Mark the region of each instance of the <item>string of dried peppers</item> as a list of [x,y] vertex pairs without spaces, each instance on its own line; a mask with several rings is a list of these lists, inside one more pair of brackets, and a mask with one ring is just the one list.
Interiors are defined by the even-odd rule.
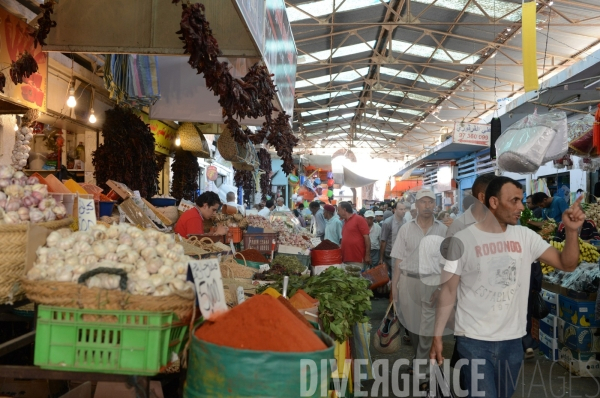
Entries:
[[[190,55],[188,61],[192,68],[196,69],[198,74],[203,73],[208,89],[218,96],[226,124],[236,142],[244,144],[250,140],[255,144],[261,143],[266,139],[269,144],[274,146],[278,154],[283,159],[283,171],[288,175],[293,169],[292,150],[298,141],[292,132],[289,123],[289,117],[284,112],[280,112],[274,122],[272,116],[272,111],[278,111],[273,105],[276,89],[271,75],[264,64],[258,63],[249,68],[248,73],[241,79],[234,78],[230,73],[228,63],[219,61],[218,58],[221,54],[217,41],[212,34],[209,23],[205,16],[205,5],[198,3],[190,5],[182,3],[183,9],[180,30],[176,32],[184,43],[184,53]],[[260,131],[254,134],[247,129],[243,129],[238,121],[247,117],[254,118],[265,117],[265,121]],[[180,0],[173,0],[177,4]]]
[[191,152],[183,150],[181,147],[178,147],[175,153],[173,165],[172,164],[173,180],[171,190],[171,195],[179,201],[182,199],[193,201],[194,195],[198,189],[198,180],[200,169],[197,158]]
[[267,199],[267,194],[271,193],[272,187],[271,181],[271,177],[272,163],[271,156],[267,150],[261,147],[257,153],[259,161],[259,168],[265,172],[260,174],[260,187],[262,195],[262,199],[266,201]]

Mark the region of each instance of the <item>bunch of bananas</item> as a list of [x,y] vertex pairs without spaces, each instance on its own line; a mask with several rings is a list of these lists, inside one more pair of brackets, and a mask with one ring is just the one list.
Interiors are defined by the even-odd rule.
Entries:
[[[580,252],[579,259],[579,263],[583,262],[596,263],[600,257],[600,254],[595,246],[588,243],[579,238],[579,248]],[[560,252],[562,252],[565,244],[564,242],[557,242],[551,239],[550,245],[555,248]],[[551,266],[542,262],[541,265],[543,274],[547,274],[553,272],[555,269]]]

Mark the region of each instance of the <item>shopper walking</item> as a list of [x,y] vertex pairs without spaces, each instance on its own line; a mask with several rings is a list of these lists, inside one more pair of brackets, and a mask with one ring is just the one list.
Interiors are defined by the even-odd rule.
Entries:
[[392,267],[391,258],[391,252],[399,230],[405,223],[404,218],[406,211],[405,203],[399,202],[395,205],[395,212],[382,223],[382,227],[380,241],[380,255],[379,262],[380,264],[385,263],[391,276]]
[[359,265],[364,269],[363,264],[369,264],[371,259],[370,255],[371,245],[369,236],[370,232],[367,222],[363,217],[353,213],[352,206],[347,202],[341,202],[338,208],[338,213],[341,219],[345,221],[342,231],[342,239],[341,243],[342,259],[345,265]]
[[586,218],[579,205],[581,199],[575,202],[574,206],[564,211],[562,219],[567,232],[564,250],[560,253],[529,228],[517,225],[523,206],[522,200],[523,190],[520,183],[507,177],[496,177],[488,185],[485,195],[486,206],[490,211],[483,220],[456,234],[449,247],[442,277],[443,283],[439,296],[436,318],[435,334],[429,357],[442,365],[442,334],[455,303],[457,303],[455,329],[458,353],[468,363],[459,369],[470,397],[476,394],[472,387],[489,397],[511,397],[514,392],[523,357],[521,339],[525,334],[527,305],[532,261],[538,259],[563,271],[572,272],[578,265],[579,249],[577,232]]
[[426,376],[425,382],[421,383],[419,387],[422,392],[428,388],[429,367],[427,361],[434,333],[435,307],[432,300],[433,294],[438,287],[441,270],[439,265],[440,259],[440,246],[448,228],[433,217],[433,210],[435,206],[435,194],[430,190],[423,189],[417,193],[415,205],[418,213],[415,218],[401,227],[392,249],[391,255],[394,266],[392,273],[392,290],[396,307],[401,312],[405,327],[409,332],[414,352],[414,359],[422,362],[413,362],[413,368],[417,374]]
[[370,254],[370,267],[373,267],[379,264],[380,252],[380,244],[381,228],[375,221],[375,216],[374,212],[369,210],[365,214],[365,218],[370,229],[369,237],[371,245]]
[[339,246],[342,238],[342,232],[343,224],[339,217],[336,213],[335,207],[328,204],[324,206],[324,210],[323,214],[326,221],[324,239],[333,242]]
[[318,202],[314,201],[309,204],[309,209],[312,215],[311,226],[310,230],[313,235],[321,239],[323,239],[325,232],[326,222],[323,214],[323,210]]

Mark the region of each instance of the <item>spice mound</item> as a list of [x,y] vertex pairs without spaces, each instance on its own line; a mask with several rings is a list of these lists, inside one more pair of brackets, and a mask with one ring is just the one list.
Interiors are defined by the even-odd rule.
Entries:
[[256,295],[217,318],[214,322],[206,321],[195,333],[197,338],[217,345],[249,350],[283,352],[309,352],[323,350],[327,348],[325,344],[281,303],[276,299],[268,295]]
[[341,248],[336,244],[334,243],[329,240],[324,240],[318,245],[314,248],[311,250],[335,250]]
[[237,253],[235,256],[236,259],[240,259],[240,260],[244,259],[247,261],[262,263],[268,263],[268,261],[258,250],[252,249],[247,249]]

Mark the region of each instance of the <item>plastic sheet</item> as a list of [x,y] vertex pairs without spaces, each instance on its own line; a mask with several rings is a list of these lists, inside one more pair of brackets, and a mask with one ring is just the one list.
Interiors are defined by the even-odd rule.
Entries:
[[526,174],[535,172],[543,163],[560,158],[567,153],[568,147],[567,121],[565,112],[553,112],[544,115],[532,114],[520,120],[507,129],[496,142],[497,162],[499,168],[506,171]]
[[593,146],[593,127],[595,119],[593,115],[588,114],[581,118],[568,123],[569,153],[574,155],[588,157],[598,157],[597,149]]

